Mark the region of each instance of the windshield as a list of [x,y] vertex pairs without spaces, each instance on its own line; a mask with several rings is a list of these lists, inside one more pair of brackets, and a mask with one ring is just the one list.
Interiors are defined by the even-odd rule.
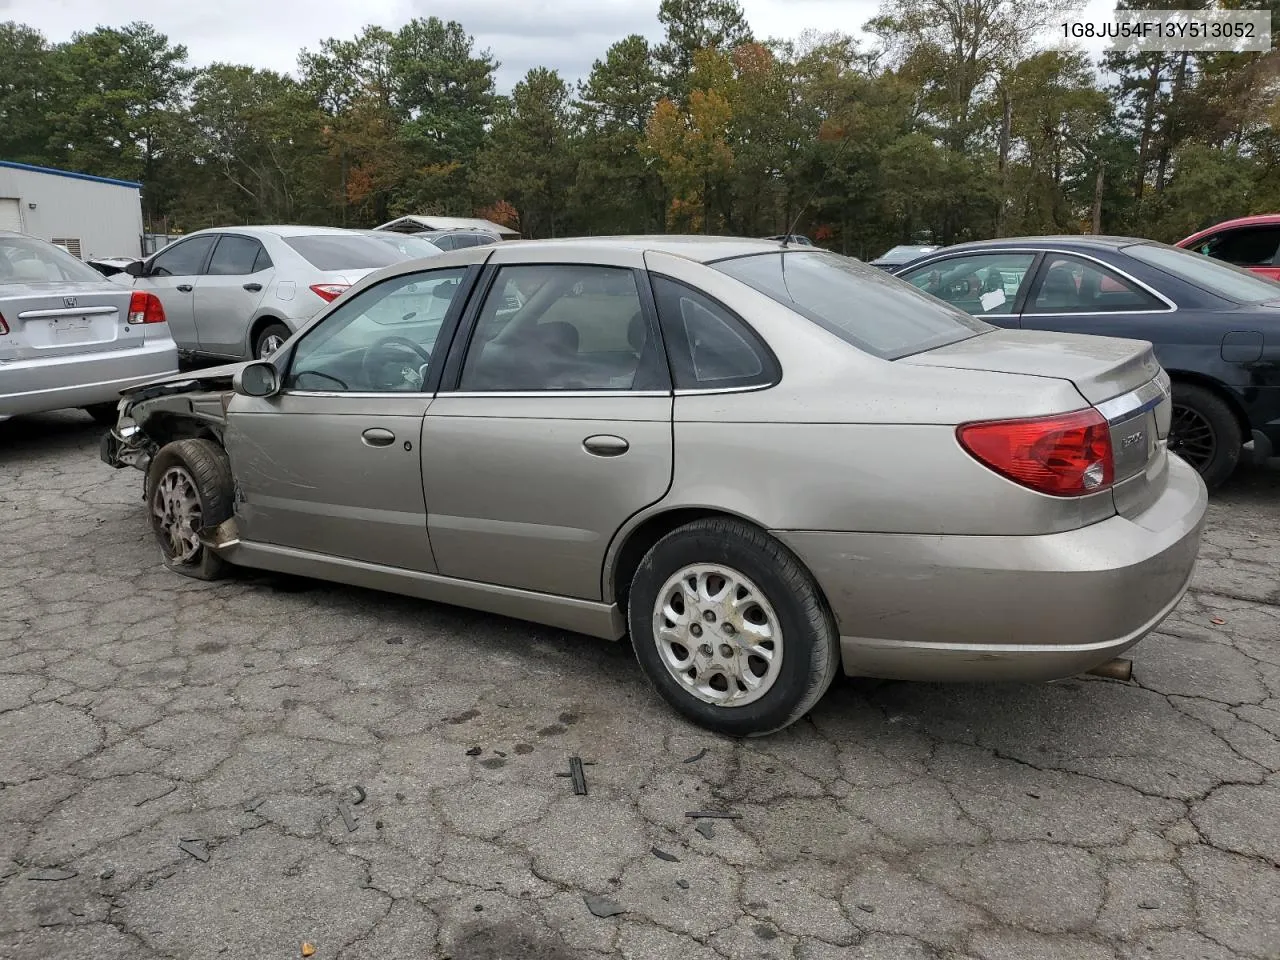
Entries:
[[78,282],[103,282],[102,275],[60,248],[36,239],[21,237],[0,237],[0,284]]
[[371,238],[388,245],[399,252],[406,259],[415,259],[439,256],[442,252],[438,247],[423,238],[419,237],[386,231],[386,232],[366,234]]
[[369,269],[382,267],[401,262],[405,259],[393,245],[364,235],[354,233],[349,235],[333,234],[323,234],[285,237],[285,242],[316,268],[323,271],[338,271],[346,269]]
[[715,269],[735,278],[809,319],[859,349],[883,359],[894,359],[963,340],[993,328],[884,272],[851,259],[827,252],[804,250],[753,255],[709,264]]
[[1255,303],[1280,299],[1280,285],[1261,276],[1187,250],[1158,244],[1136,244],[1123,248],[1124,252],[1136,259],[1156,267],[1222,298],[1238,303]]

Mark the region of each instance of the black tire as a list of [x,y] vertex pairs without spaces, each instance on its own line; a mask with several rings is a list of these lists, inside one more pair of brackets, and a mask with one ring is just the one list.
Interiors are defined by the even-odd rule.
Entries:
[[[669,704],[689,720],[713,731],[733,736],[760,736],[782,729],[804,716],[824,694],[834,678],[840,660],[838,630],[816,584],[799,560],[782,544],[754,526],[729,518],[711,518],[686,524],[662,538],[647,553],[632,578],[627,612],[631,638],[639,663],[652,684]],[[745,576],[761,591],[777,617],[782,633],[782,657],[773,683],[757,700],[734,707],[705,702],[684,688],[667,667],[654,634],[653,620],[657,598],[667,581],[688,566],[697,564],[721,564]]]
[[292,331],[282,323],[271,323],[262,329],[255,339],[253,347],[254,352],[253,359],[267,359],[264,355],[264,347],[268,339],[272,337],[279,337],[282,342],[288,340],[292,335]]
[[225,453],[216,443],[203,439],[185,439],[166,444],[156,455],[149,466],[146,481],[146,501],[149,518],[167,567],[178,573],[198,579],[215,580],[226,574],[228,563],[200,543],[190,556],[178,556],[156,510],[157,487],[172,468],[179,468],[191,480],[200,508],[200,530],[214,527],[233,516],[233,481],[230,465]]
[[83,408],[98,424],[110,427],[115,426],[118,420],[118,405],[115,401],[87,406]]
[[1173,415],[1170,436],[1170,450],[1182,457],[1198,471],[1209,489],[1216,489],[1233,474],[1241,457],[1243,440],[1243,432],[1233,412],[1225,400],[1210,389],[1194,384],[1175,382],[1172,386]]

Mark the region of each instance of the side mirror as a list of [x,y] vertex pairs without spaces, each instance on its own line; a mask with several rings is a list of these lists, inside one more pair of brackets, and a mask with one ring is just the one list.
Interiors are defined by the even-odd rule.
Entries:
[[261,360],[248,363],[239,369],[233,376],[233,388],[237,394],[253,397],[273,397],[280,389],[279,373],[274,365],[268,361]]
[[145,275],[145,261],[140,260],[131,262],[125,266],[125,272],[132,277],[140,277]]

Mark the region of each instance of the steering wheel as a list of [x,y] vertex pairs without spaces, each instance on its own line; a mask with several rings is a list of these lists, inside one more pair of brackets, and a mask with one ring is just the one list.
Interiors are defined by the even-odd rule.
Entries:
[[374,362],[380,352],[390,353],[387,348],[392,347],[409,350],[419,358],[424,365],[430,363],[431,359],[430,351],[406,337],[395,335],[380,338],[366,349],[361,360],[361,372],[365,382],[385,385],[380,377],[378,367],[384,365],[388,359],[384,357],[381,363]]

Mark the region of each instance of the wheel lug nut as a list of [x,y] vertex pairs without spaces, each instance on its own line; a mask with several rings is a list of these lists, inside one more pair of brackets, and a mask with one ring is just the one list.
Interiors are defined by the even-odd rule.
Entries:
[[722,631],[727,635],[732,636],[736,631],[734,627],[731,623],[722,623]]
[[706,656],[711,656],[713,653],[712,647],[708,644],[702,644],[699,648],[699,652]]
[[702,634],[702,629],[700,625],[695,623],[690,626],[690,631],[694,637],[700,637]]
[[703,619],[708,622],[715,622],[715,616],[714,612],[710,610],[706,610],[703,614]]
[[733,657],[733,649],[727,644],[722,644],[720,648],[720,652],[723,657],[728,658]]

